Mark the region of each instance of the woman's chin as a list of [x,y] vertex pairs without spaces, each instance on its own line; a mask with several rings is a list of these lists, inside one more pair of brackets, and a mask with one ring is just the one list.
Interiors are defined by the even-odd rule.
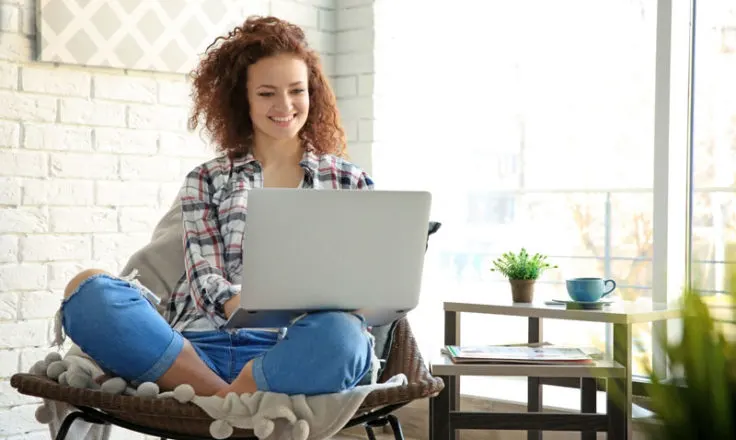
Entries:
[[299,132],[301,127],[291,127],[289,128],[280,129],[272,130],[268,130],[266,133],[273,139],[277,141],[285,141],[292,140],[298,137]]

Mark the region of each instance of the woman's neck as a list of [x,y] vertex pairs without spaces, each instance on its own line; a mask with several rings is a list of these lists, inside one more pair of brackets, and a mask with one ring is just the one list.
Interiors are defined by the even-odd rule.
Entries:
[[270,166],[278,166],[299,164],[303,157],[302,141],[297,137],[292,139],[282,140],[277,140],[256,135],[252,152],[255,159],[259,161],[263,167]]

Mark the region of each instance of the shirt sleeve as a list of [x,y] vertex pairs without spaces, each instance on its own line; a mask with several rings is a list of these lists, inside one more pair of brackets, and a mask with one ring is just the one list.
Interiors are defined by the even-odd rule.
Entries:
[[363,171],[357,181],[356,185],[356,189],[363,190],[374,190],[374,183],[371,177],[367,173]]
[[203,314],[220,329],[227,321],[224,311],[224,303],[239,292],[239,288],[228,281],[224,266],[224,244],[220,229],[217,207],[213,200],[214,186],[209,174],[206,169],[199,167],[188,174],[180,194],[183,220],[185,269],[191,296],[198,311]]

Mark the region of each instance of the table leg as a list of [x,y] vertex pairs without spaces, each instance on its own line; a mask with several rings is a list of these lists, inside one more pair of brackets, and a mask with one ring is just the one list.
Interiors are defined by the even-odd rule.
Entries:
[[607,400],[607,410],[609,421],[608,438],[612,440],[632,440],[632,330],[632,324],[614,324],[613,335],[613,359],[626,369],[625,377],[608,379]]
[[[595,414],[597,411],[597,403],[596,399],[597,395],[597,386],[596,379],[592,378],[581,378],[581,413],[590,413]],[[583,431],[581,434],[581,440],[596,440],[596,431]]]
[[428,414],[428,440],[437,440],[438,436],[435,432],[435,399],[439,396],[429,397]]
[[[539,377],[528,377],[528,412],[542,412],[542,405],[543,401],[542,390],[542,385]],[[528,318],[528,342],[533,343],[542,342],[542,323],[540,318]],[[527,433],[527,440],[542,440],[543,436],[542,431],[534,430],[529,430]]]
[[450,381],[451,377],[445,376],[438,376],[445,382],[446,386],[436,397],[430,398],[429,440],[445,440],[450,439],[451,435],[450,426],[450,416],[452,395],[452,391],[447,385]]
[[[460,313],[451,311],[445,311],[445,345],[460,345]],[[448,423],[449,425],[449,412],[459,410],[460,406],[460,376],[449,376],[443,378],[445,385],[443,392],[447,390],[449,402],[449,406],[447,411]],[[456,440],[456,430],[450,430],[447,437],[439,437],[443,439]]]

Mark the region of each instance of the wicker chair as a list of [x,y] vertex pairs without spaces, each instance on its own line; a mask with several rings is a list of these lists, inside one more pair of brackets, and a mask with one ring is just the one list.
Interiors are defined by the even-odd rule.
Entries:
[[[11,385],[23,394],[71,404],[78,410],[70,413],[64,421],[57,435],[56,440],[64,440],[71,425],[77,418],[92,423],[115,425],[144,434],[158,436],[163,439],[186,440],[210,438],[209,429],[212,419],[196,405],[189,403],[183,404],[173,399],[146,398],[106,394],[100,391],[63,386],[42,376],[18,373],[11,378]],[[363,425],[370,440],[376,439],[372,428],[390,424],[397,440],[402,440],[403,436],[399,422],[392,412],[414,400],[437,395],[444,387],[442,380],[431,376],[418,349],[416,342],[406,318],[402,318],[396,325],[387,363],[379,381],[384,381],[399,373],[405,374],[409,380],[406,385],[394,388],[374,391],[368,395],[358,411],[346,427]],[[256,438],[251,430],[236,429],[231,438],[240,440]]]

